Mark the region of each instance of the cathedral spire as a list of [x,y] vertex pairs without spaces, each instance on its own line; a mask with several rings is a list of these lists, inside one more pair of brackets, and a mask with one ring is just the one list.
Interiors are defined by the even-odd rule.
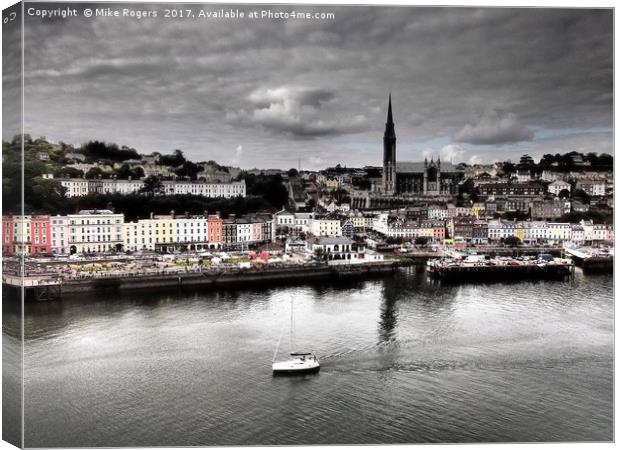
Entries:
[[384,138],[396,138],[395,134],[393,118],[392,110],[391,95],[391,91],[389,94],[389,98],[387,118],[386,126],[384,136]]
[[383,140],[383,192],[390,194],[396,193],[396,180],[397,176],[396,171],[396,138],[393,119],[391,99],[391,91],[389,97],[387,119]]

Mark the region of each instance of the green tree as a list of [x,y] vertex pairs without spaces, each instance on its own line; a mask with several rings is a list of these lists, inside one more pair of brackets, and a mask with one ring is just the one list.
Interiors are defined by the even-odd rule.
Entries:
[[163,155],[160,157],[159,164],[174,167],[178,167],[184,164],[186,160],[182,151],[177,149],[170,155]]
[[296,177],[300,174],[299,173],[297,169],[293,168],[292,168],[288,170],[287,175],[290,177],[288,178]]
[[521,240],[518,237],[514,236],[510,236],[506,238],[503,240],[504,244],[511,247],[515,247],[520,245],[521,244]]
[[163,191],[163,185],[159,178],[153,175],[151,175],[144,180],[144,185],[141,189],[140,192],[149,196],[153,196],[160,195]]
[[417,245],[424,246],[428,244],[430,238],[422,236],[418,236],[417,238],[416,236],[414,243]]

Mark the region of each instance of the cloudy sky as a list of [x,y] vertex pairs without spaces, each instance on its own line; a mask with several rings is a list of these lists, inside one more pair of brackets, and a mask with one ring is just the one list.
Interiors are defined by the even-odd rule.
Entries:
[[[517,158],[526,152],[537,158],[543,154],[577,150],[613,153],[613,97],[612,10],[508,9],[377,7],[232,6],[248,14],[254,10],[332,12],[334,20],[266,19],[164,19],[165,4],[137,5],[132,9],[158,11],[158,18],[84,18],[81,11],[90,5],[77,6],[79,18],[49,20],[34,16],[26,17],[25,50],[25,128],[32,135],[77,144],[93,138],[130,146],[143,153],[181,149],[194,160],[210,160],[246,167],[298,167],[316,169],[339,163],[350,166],[380,165],[388,92],[392,92],[397,138],[397,160],[412,161],[439,155],[444,159],[472,163]],[[193,12],[219,10],[222,6],[191,4]],[[63,4],[38,4],[43,9],[62,8]],[[110,4],[113,9],[132,8],[126,4]]]

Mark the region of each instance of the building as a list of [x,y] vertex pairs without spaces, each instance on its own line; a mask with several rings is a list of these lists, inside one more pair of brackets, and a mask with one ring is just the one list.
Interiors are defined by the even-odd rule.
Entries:
[[547,225],[547,234],[546,238],[551,241],[560,242],[569,241],[571,237],[571,223],[549,222]]
[[221,197],[225,198],[246,197],[246,189],[245,180],[226,183],[212,183],[189,181],[162,181],[163,191],[164,195],[182,195],[186,194],[199,195],[207,197],[216,198]]
[[116,214],[108,210],[82,210],[77,214],[73,214],[67,215],[68,222],[68,237],[69,253],[103,253],[123,250],[123,243],[122,228],[124,220],[123,214]]
[[556,198],[552,200],[535,200],[531,202],[531,217],[539,219],[556,219],[565,214],[570,212],[571,206],[570,201],[561,200]]
[[491,183],[480,185],[477,189],[479,194],[485,196],[523,196],[536,197],[544,194],[544,188],[541,184],[534,182],[519,183],[507,182],[502,182],[498,183]]
[[209,215],[207,219],[208,239],[209,244],[215,244],[219,246],[223,241],[223,220],[219,217],[219,213],[214,215]]
[[606,192],[606,182],[603,180],[587,179],[582,180],[578,180],[576,183],[576,189],[580,189],[587,193],[588,195],[593,196],[604,196]]
[[547,186],[547,191],[557,197],[563,190],[567,190],[569,194],[571,191],[571,187],[570,183],[567,182],[562,180],[556,180],[552,182]]
[[424,162],[396,162],[396,136],[392,110],[391,93],[389,97],[387,118],[383,140],[383,161],[382,192],[387,195],[412,194],[426,196],[454,195],[458,194],[458,182],[464,177],[464,172],[458,169],[450,163],[442,163],[438,157],[436,161],[431,157],[430,164],[426,158]]
[[329,237],[314,237],[307,240],[306,245],[308,251],[319,258],[329,261],[352,261],[360,259],[364,259],[364,245],[354,243],[351,239],[340,236],[331,236]]
[[49,216],[32,216],[30,222],[31,229],[30,234],[31,237],[30,254],[34,256],[44,255],[50,255],[52,247],[51,238],[51,225]]
[[511,221],[506,221],[499,219],[495,220],[490,220],[488,223],[488,240],[492,242],[499,242],[509,237],[516,237],[516,223]]
[[415,239],[419,234],[419,224],[417,220],[409,220],[405,218],[386,213],[382,213],[377,215],[373,223],[373,230],[381,234],[386,237],[408,240]]
[[336,219],[315,217],[310,221],[309,228],[309,232],[316,236],[342,236],[341,219]]
[[62,187],[66,188],[65,197],[74,197],[85,196],[89,194],[89,180],[85,179],[73,178],[68,179],[63,179],[59,180]]
[[[225,183],[211,183],[194,181],[163,180],[161,195],[198,195],[213,198],[223,198],[246,197],[246,189],[245,180]],[[107,194],[116,193],[124,195],[139,193],[144,186],[144,180],[102,179],[63,178],[59,180],[61,185],[66,189],[66,196],[70,197],[85,196],[89,194]]]

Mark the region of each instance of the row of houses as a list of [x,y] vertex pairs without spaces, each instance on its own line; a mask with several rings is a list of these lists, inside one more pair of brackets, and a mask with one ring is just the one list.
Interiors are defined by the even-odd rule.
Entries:
[[442,243],[447,236],[456,241],[466,242],[476,244],[497,243],[514,236],[524,243],[554,243],[571,242],[577,244],[604,242],[614,242],[614,232],[613,225],[595,224],[591,221],[583,220],[579,223],[536,221],[527,221],[487,220],[470,217],[461,217],[442,220],[412,220],[402,216],[385,213],[381,213],[376,218],[373,224],[373,230],[385,236],[410,240],[420,237],[428,238],[430,242]]
[[[225,198],[246,197],[246,185],[244,180],[224,183],[216,182],[187,181],[177,180],[165,180],[161,182],[161,190],[158,194],[165,195],[182,195],[186,194],[201,195],[206,197],[217,198],[221,197]],[[139,193],[145,186],[144,180],[120,179],[94,179],[72,178],[59,179],[60,184],[66,189],[66,197],[77,197],[92,194],[104,194],[119,193],[125,195],[135,193]]]
[[223,220],[218,214],[201,216],[154,215],[150,218],[126,223],[123,214],[118,214],[108,210],[82,210],[76,214],[49,216],[4,216],[2,223],[2,251],[4,255],[24,254],[28,255],[90,253],[99,253],[142,250],[170,252],[180,250],[191,250],[196,251],[223,248],[245,248],[250,244],[273,241],[276,236],[271,214],[259,213],[242,217],[230,217]]

